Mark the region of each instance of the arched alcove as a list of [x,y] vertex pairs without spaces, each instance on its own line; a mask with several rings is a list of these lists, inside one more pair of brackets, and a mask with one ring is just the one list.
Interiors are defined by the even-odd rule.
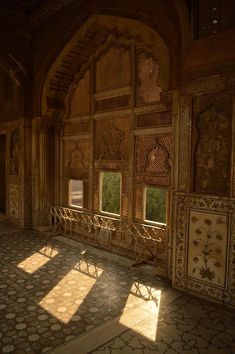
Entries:
[[[44,85],[42,99],[42,109],[43,115],[41,122],[48,122],[49,126],[54,123],[62,122],[61,136],[55,134],[52,138],[57,141],[57,148],[48,150],[49,129],[45,129],[44,147],[42,151],[45,161],[45,176],[40,178],[47,187],[40,186],[40,190],[46,190],[45,201],[52,200],[48,181],[54,176],[57,189],[54,199],[63,207],[74,208],[71,195],[76,184],[82,186],[82,212],[101,214],[108,211],[103,209],[103,186],[106,173],[120,184],[120,203],[116,217],[129,222],[137,222],[146,224],[165,221],[166,227],[163,241],[159,246],[159,264],[163,273],[168,274],[170,256],[167,248],[169,232],[172,179],[171,170],[168,160],[173,162],[172,115],[172,103],[170,57],[167,45],[156,31],[142,23],[127,18],[99,15],[94,15],[82,26],[61,52],[51,67]],[[148,202],[146,200],[149,190],[162,195],[162,209],[165,215],[161,220],[146,220],[146,210]],[[150,151],[162,151],[157,162],[155,152],[150,156]],[[53,168],[53,164],[57,164],[57,173],[49,173]],[[121,248],[133,247],[125,243],[123,238]],[[168,168],[160,168],[166,165],[166,155]],[[149,161],[143,165],[141,161]]]
[[[170,60],[167,48],[160,36],[154,30],[147,26],[136,21],[127,19],[109,16],[91,16],[89,20],[85,23],[65,47],[55,61],[50,70],[45,81],[42,98],[42,115],[63,114],[65,109],[65,99],[68,95],[72,86],[76,85],[86,70],[91,64],[92,59],[94,61],[113,45],[127,47],[131,50],[131,45],[135,49],[148,51],[148,55],[153,57],[159,65],[159,74],[157,79],[162,90],[166,90],[169,88],[170,76]],[[129,64],[133,67],[133,62]]]

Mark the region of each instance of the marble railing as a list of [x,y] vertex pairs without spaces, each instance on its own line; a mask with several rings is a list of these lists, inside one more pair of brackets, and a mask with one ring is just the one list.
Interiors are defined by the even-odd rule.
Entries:
[[123,254],[135,259],[135,264],[145,261],[155,263],[160,255],[165,252],[165,247],[167,236],[167,228],[165,225],[155,226],[133,222],[129,222],[121,219],[97,214],[86,213],[86,212],[58,206],[51,206],[49,210],[50,220],[50,231],[57,232],[70,236],[79,240],[108,250],[116,253]]

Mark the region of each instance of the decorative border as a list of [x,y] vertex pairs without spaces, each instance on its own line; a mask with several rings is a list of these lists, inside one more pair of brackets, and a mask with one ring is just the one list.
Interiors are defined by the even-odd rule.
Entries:
[[[173,280],[174,286],[178,288],[182,288],[199,294],[203,296],[206,296],[235,307],[235,254],[233,250],[235,246],[235,200],[223,199],[209,197],[205,197],[196,195],[194,196],[182,193],[176,193],[175,197],[176,203],[176,211],[175,246],[175,270]],[[201,282],[187,276],[187,244],[189,219],[190,209],[201,211],[222,213],[228,216],[228,239],[227,250],[228,258],[226,274],[226,284],[222,289],[215,285]]]
[[183,192],[190,192],[190,171],[191,141],[191,126],[192,118],[191,120],[192,112],[192,96],[181,96],[180,101],[180,134],[179,139],[180,143],[179,150],[179,190]]

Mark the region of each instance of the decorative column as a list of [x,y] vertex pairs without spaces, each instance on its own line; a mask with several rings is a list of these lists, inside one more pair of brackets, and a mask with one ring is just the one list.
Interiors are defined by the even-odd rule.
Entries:
[[32,196],[33,210],[34,215],[33,220],[33,227],[40,230],[45,230],[49,226],[48,209],[50,204],[54,204],[58,201],[59,185],[59,141],[61,124],[44,117],[36,117],[33,121],[33,151],[32,156],[33,160],[32,164],[32,168],[34,179],[34,184]]

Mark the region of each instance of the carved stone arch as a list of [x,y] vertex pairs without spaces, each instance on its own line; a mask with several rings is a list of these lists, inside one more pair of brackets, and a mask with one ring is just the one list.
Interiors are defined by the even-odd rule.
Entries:
[[78,82],[79,78],[81,78],[85,71],[85,66],[89,67],[90,58],[99,55],[104,49],[106,44],[107,48],[114,38],[127,43],[133,40],[151,49],[153,54],[158,58],[161,69],[159,80],[162,84],[163,89],[168,89],[169,85],[169,71],[170,62],[168,49],[165,44],[157,33],[149,27],[132,20],[120,18],[114,21],[112,17],[108,16],[92,16],[71,40],[58,57],[52,66],[44,85],[42,99],[42,107],[43,115],[56,116],[61,116],[65,113],[66,107],[66,97],[70,91],[73,84]]

